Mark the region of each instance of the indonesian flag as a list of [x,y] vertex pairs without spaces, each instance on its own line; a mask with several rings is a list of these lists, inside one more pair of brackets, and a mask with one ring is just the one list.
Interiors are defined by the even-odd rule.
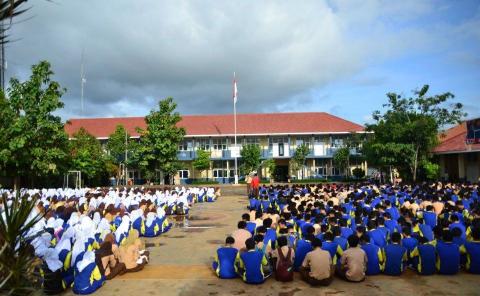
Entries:
[[235,105],[237,101],[237,86],[235,77],[235,73],[234,72],[233,88],[233,101]]

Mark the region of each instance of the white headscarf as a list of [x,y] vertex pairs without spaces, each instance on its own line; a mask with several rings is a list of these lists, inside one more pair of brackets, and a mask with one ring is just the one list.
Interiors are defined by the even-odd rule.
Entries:
[[98,227],[98,225],[101,220],[101,216],[99,212],[95,212],[93,216],[93,221],[96,227],[97,225]]
[[150,227],[155,220],[156,218],[156,213],[152,212],[149,212],[147,215],[145,225],[147,226],[145,227]]
[[77,267],[78,271],[81,272],[82,272],[84,268],[85,268],[92,263],[96,262],[95,261],[95,253],[92,251],[86,251],[84,255],[82,261],[78,262]]
[[77,233],[77,237],[75,242],[73,246],[71,258],[71,263],[72,265],[75,264],[78,255],[85,251],[85,240],[80,233]]
[[57,271],[59,269],[63,266],[63,264],[59,259],[58,252],[53,248],[48,248],[45,252],[44,257],[43,257],[49,269],[53,272]]
[[67,223],[71,226],[73,226],[78,223],[80,222],[80,217],[78,213],[79,212],[73,212],[70,217],[70,218]]
[[158,219],[159,218],[160,218],[164,217],[166,213],[165,212],[163,208],[164,207],[157,207],[157,211],[156,211]]

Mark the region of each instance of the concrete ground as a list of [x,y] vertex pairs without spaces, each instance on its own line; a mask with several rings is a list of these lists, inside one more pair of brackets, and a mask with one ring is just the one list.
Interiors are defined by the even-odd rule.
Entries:
[[[210,267],[215,250],[234,229],[242,213],[246,211],[247,200],[238,189],[236,192],[225,193],[216,203],[195,204],[188,218],[169,219],[176,224],[174,228],[159,237],[144,240],[151,254],[150,263],[141,272],[125,274],[105,283],[103,287],[97,291],[94,295],[127,295],[131,296],[150,295],[274,295],[282,296],[321,295],[441,295],[480,295],[480,277],[464,273],[454,276],[445,276],[437,275],[425,277],[419,276],[408,270],[402,277],[373,276],[361,283],[350,283],[337,279],[327,288],[313,288],[302,282],[297,273],[294,282],[288,283],[280,283],[271,278],[261,285],[246,285],[240,279],[222,280],[216,277]],[[64,295],[73,295],[71,290]]]

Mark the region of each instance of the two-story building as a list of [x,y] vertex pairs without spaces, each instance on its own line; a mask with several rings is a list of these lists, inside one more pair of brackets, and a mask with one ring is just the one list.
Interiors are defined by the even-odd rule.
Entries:
[[[357,124],[324,112],[304,112],[300,113],[281,113],[237,114],[237,145],[240,149],[245,144],[255,144],[260,146],[262,160],[269,159],[274,159],[276,164],[275,181],[286,181],[290,173],[289,162],[299,145],[305,144],[310,148],[305,167],[292,178],[298,178],[325,177],[338,176],[342,174],[332,160],[336,150],[343,146],[348,137],[353,133],[364,133],[364,127]],[[232,182],[234,175],[234,157],[235,145],[234,118],[232,114],[220,115],[183,115],[179,125],[185,128],[186,135],[178,150],[178,159],[183,162],[183,166],[177,176],[185,182],[195,178],[212,178],[220,182]],[[98,118],[70,119],[65,130],[71,135],[82,127],[105,144],[117,125],[123,125],[133,138],[139,138],[136,127],[145,128],[146,124],[143,117],[125,117],[121,118]],[[196,171],[192,165],[198,149],[209,150],[211,154],[211,164],[210,169],[202,172]],[[358,162],[352,161],[352,167],[360,167],[367,172],[367,162]],[[141,179],[140,171],[135,170],[129,170],[129,178]],[[263,176],[270,175],[262,168],[258,168]],[[242,163],[242,158],[237,157],[239,167]]]

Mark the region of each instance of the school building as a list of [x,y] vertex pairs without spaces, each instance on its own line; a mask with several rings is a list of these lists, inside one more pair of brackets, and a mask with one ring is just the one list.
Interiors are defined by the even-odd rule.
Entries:
[[[337,149],[343,146],[347,139],[353,133],[364,133],[364,127],[360,125],[324,112],[303,112],[301,113],[281,113],[237,114],[237,144],[240,148],[247,144],[255,144],[260,146],[262,160],[274,159],[276,164],[275,181],[286,181],[289,176],[293,179],[337,177],[343,174],[335,165],[332,159]],[[204,178],[213,179],[221,183],[232,183],[234,176],[234,157],[237,150],[234,149],[234,119],[232,113],[222,115],[183,115],[179,126],[185,127],[186,133],[184,140],[178,147],[178,158],[183,164],[182,169],[178,171],[176,178],[180,178],[182,183],[188,183],[193,179]],[[113,133],[117,125],[123,125],[133,138],[139,138],[136,127],[147,128],[143,117],[122,117],[120,118],[96,118],[70,119],[65,128],[70,136],[82,127],[105,144],[108,139],[109,135]],[[302,144],[306,144],[310,148],[305,167],[294,175],[290,172],[289,163],[297,147]],[[192,165],[198,149],[211,151],[211,162],[210,169],[202,172],[195,170]],[[351,168],[360,167],[367,173],[367,162],[356,161],[352,157]],[[129,178],[142,179],[141,172],[129,167]],[[264,178],[270,174],[261,166],[258,171]],[[242,158],[238,155],[238,167],[242,165]],[[356,149],[352,149],[351,154],[356,155]]]
[[467,122],[463,122],[463,123],[446,130],[444,134],[440,136],[440,144],[435,148],[433,152],[437,161],[440,166],[440,171],[442,179],[446,181],[463,181],[478,182],[480,177],[480,143],[476,142],[471,142],[467,140]]

